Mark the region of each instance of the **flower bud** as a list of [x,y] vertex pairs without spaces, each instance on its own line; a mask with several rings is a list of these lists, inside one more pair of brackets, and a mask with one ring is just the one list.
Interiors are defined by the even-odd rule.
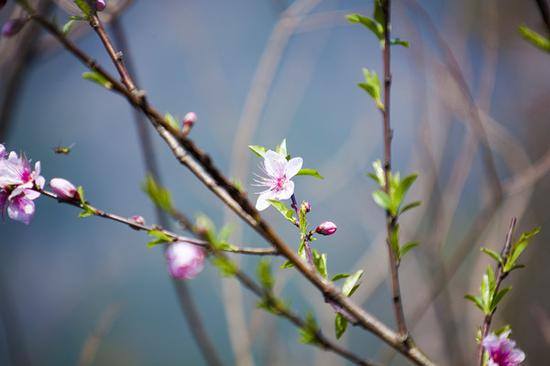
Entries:
[[100,11],[100,12],[104,10],[106,6],[106,0],[97,0],[96,3],[96,11]]
[[80,199],[79,194],[75,186],[70,182],[62,178],[54,178],[50,180],[49,184],[51,188],[56,195],[58,199],[69,200],[76,199]]
[[7,37],[11,37],[17,34],[22,29],[26,22],[25,19],[19,18],[15,19],[12,19],[7,21],[3,26],[1,32],[2,36]]
[[306,201],[304,201],[301,206],[301,210],[307,213],[309,213],[311,210],[311,206],[310,202]]
[[337,229],[337,227],[333,222],[327,221],[321,224],[317,227],[315,231],[320,234],[323,235],[331,235],[335,233]]
[[192,112],[189,112],[184,116],[183,121],[183,125],[186,126],[186,125],[190,127],[194,125],[195,124],[197,120],[197,116],[196,113]]
[[141,225],[145,225],[145,221],[143,217],[139,215],[135,215],[131,217],[130,216],[130,220],[136,223],[137,224]]
[[198,246],[183,242],[176,242],[176,243],[169,245],[165,253],[168,264],[168,270],[171,276],[177,279],[191,279],[198,275],[204,269],[204,261],[206,256],[204,250]]

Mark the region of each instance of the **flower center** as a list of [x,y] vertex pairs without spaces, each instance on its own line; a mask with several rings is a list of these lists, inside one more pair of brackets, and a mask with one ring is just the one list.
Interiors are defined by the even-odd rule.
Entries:
[[276,181],[276,185],[275,190],[278,191],[282,190],[283,187],[286,181],[286,176],[282,176],[284,177],[277,178]]

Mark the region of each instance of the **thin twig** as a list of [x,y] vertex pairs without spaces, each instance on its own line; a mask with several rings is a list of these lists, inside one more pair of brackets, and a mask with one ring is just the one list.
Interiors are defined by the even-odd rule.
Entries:
[[33,9],[28,9],[32,19],[40,24],[60,41],[66,49],[72,53],[83,63],[106,78],[112,85],[112,90],[124,96],[130,104],[140,109],[147,115],[159,134],[169,146],[178,161],[187,167],[193,174],[257,232],[262,236],[279,252],[295,265],[296,269],[322,293],[325,297],[333,300],[358,320],[356,324],[371,332],[418,365],[434,365],[416,346],[410,344],[404,344],[400,335],[396,333],[372,315],[361,308],[354,302],[345,296],[334,285],[323,278],[309,267],[275,232],[261,217],[252,204],[221,172],[212,162],[211,158],[178,130],[170,125],[158,110],[151,106],[140,92],[131,93],[119,82],[69,40],[50,22],[45,18],[35,13]]
[[[496,281],[495,286],[494,293],[497,294],[503,281],[507,276],[509,272],[504,272],[502,262],[505,263],[510,253],[512,242],[512,238],[514,230],[516,225],[517,220],[514,216],[511,221],[501,253],[502,263],[497,264],[497,269],[495,272],[495,277]],[[488,335],[490,328],[493,316],[496,310],[495,308],[491,313],[485,316],[481,330],[481,339],[484,339]],[[478,353],[478,362],[479,366],[483,366],[483,356],[484,350],[482,345],[480,341]]]
[[[391,165],[391,145],[393,132],[391,128],[390,111],[390,103],[392,76],[391,73],[391,52],[390,37],[391,15],[391,0],[384,0],[382,3],[382,10],[384,18],[384,41],[383,56],[384,78],[384,107],[382,111],[383,117],[384,159],[384,163],[383,167],[385,176],[384,191],[389,194],[390,187]],[[392,298],[395,316],[400,336],[402,337],[404,344],[408,343],[409,334],[405,319],[400,289],[399,278],[397,253],[394,253],[391,243],[391,237],[397,226],[397,217],[391,214],[389,210],[386,211],[387,244],[388,248],[392,290]]]

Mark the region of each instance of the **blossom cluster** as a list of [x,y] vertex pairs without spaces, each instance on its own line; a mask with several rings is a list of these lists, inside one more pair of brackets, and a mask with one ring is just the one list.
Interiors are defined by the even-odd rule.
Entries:
[[3,216],[6,211],[10,218],[24,223],[29,224],[35,212],[35,205],[33,201],[40,196],[39,191],[44,187],[45,179],[40,174],[41,166],[39,161],[34,164],[34,170],[32,170],[30,161],[23,155],[18,156],[16,152],[12,151],[8,153],[4,146],[0,144],[0,211]]
[[492,333],[488,335],[483,339],[482,344],[483,347],[488,354],[489,358],[487,366],[519,366],[525,359],[525,353],[518,348],[516,348],[516,343],[508,338],[511,331],[507,331],[497,336],[496,334]]

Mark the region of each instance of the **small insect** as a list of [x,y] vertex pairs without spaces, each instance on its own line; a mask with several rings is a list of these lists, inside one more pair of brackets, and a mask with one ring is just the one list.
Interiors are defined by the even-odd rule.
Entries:
[[52,148],[55,154],[66,155],[70,154],[70,153],[75,145],[75,143],[72,144],[68,146],[57,146]]

